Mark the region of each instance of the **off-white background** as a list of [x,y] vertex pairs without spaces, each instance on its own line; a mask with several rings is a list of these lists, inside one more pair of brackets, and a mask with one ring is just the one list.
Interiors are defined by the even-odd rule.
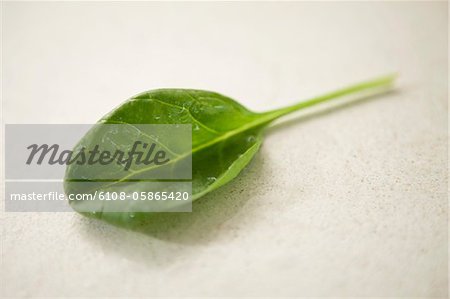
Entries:
[[217,91],[233,97],[250,108],[259,111],[283,106],[360,80],[395,71],[401,74],[397,92],[336,110],[294,120],[269,130],[262,150],[238,179],[196,203],[192,214],[159,216],[145,233],[124,230],[71,213],[2,213],[2,293],[6,296],[290,296],[447,296],[447,2],[299,3],[3,3],[3,41],[2,90],[4,123],[91,123],[132,95],[145,90],[164,87],[202,88]]

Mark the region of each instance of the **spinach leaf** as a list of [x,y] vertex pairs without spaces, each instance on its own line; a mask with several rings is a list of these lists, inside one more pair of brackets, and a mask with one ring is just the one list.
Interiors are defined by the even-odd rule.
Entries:
[[[249,110],[231,98],[210,91],[187,89],[161,89],[144,92],[133,97],[101,119],[99,123],[110,124],[190,124],[192,128],[192,148],[189,152],[181,154],[181,158],[188,155],[192,157],[192,200],[197,199],[229,182],[239,174],[242,170],[252,159],[262,144],[264,128],[273,121],[292,112],[337,98],[362,92],[378,91],[390,87],[394,80],[395,76],[386,76],[347,87],[285,108],[261,113],[256,113]],[[77,169],[77,165],[69,165],[66,172],[65,183],[66,190],[74,191],[72,178]],[[100,133],[90,132],[84,137],[80,143],[87,143],[91,141],[101,139]],[[111,213],[111,216],[122,219],[130,219],[123,213]],[[109,185],[99,185],[98,189],[107,190]],[[181,159],[174,159],[169,162],[175,164]],[[73,209],[77,210],[77,204],[72,204]]]

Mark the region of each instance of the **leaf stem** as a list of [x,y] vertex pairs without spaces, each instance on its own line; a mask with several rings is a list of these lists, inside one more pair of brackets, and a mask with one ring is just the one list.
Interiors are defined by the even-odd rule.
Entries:
[[352,95],[357,93],[364,92],[373,91],[381,89],[386,90],[384,89],[391,88],[397,76],[396,74],[386,75],[387,76],[380,77],[367,81],[362,82],[319,96],[290,106],[264,113],[269,117],[271,121],[276,119],[280,117],[305,108],[313,106],[317,104],[340,98],[345,96]]

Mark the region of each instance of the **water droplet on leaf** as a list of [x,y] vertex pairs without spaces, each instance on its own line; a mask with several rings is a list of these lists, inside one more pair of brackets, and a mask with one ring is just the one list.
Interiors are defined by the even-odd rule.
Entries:
[[256,137],[252,135],[251,135],[247,137],[247,142],[252,143],[256,141]]
[[215,177],[207,177],[207,179],[208,183],[212,183],[216,181],[218,179]]

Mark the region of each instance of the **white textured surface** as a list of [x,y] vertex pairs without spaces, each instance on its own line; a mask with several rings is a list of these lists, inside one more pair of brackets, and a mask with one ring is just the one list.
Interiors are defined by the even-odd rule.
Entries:
[[182,87],[215,90],[233,97],[251,109],[264,110],[282,106],[357,81],[393,71],[401,73],[398,92],[309,118],[300,118],[269,130],[263,148],[249,168],[234,182],[196,203],[192,214],[169,215],[158,218],[145,234],[121,229],[74,214],[3,214],[2,259],[2,291],[5,296],[404,296],[446,297],[447,290],[447,3],[243,3],[106,3],[3,3],[3,102],[5,123],[91,123],[128,97],[144,90],[162,87]]

